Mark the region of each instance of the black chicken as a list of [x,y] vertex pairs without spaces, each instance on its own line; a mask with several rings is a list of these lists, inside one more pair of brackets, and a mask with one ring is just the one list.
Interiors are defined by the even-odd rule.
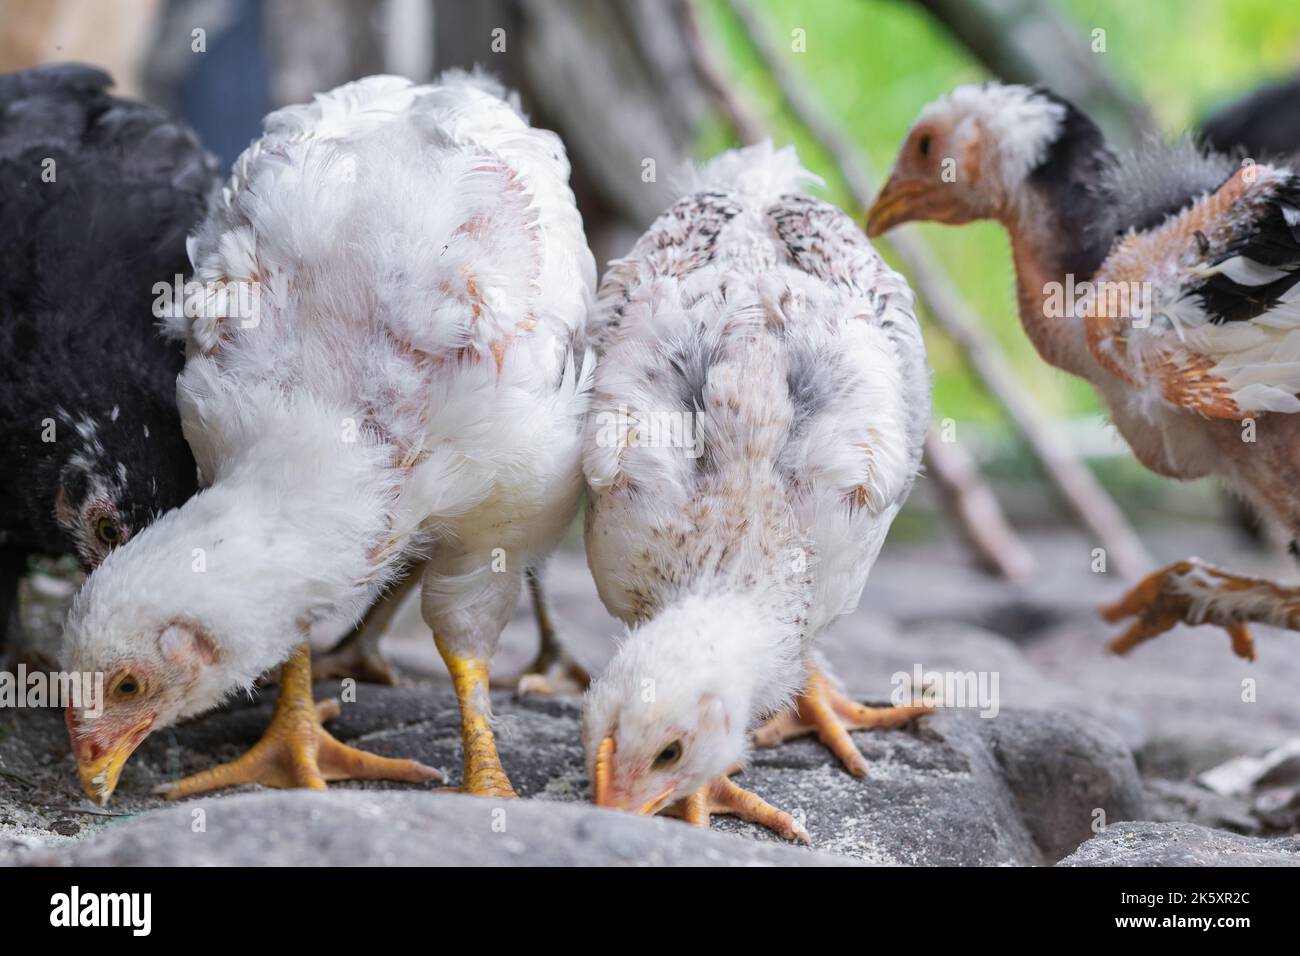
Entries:
[[107,95],[112,79],[100,69],[72,64],[41,67],[0,77],[0,344],[0,604],[0,638],[8,625],[29,555],[75,553],[86,570],[160,514],[182,503],[196,488],[196,469],[175,408],[175,380],[184,360],[180,347],[157,334],[157,285],[189,271],[185,239],[218,182],[216,164],[189,130],[154,108]]

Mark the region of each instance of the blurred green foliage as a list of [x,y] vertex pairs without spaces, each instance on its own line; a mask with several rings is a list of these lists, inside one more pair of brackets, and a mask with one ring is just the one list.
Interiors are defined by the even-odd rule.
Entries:
[[[1300,2],[1276,0],[1058,0],[1056,9],[1086,37],[1097,26],[1106,30],[1105,65],[1122,85],[1147,102],[1161,126],[1172,135],[1189,128],[1218,104],[1300,66]],[[793,66],[814,86],[825,104],[874,165],[877,177],[882,177],[917,113],[926,103],[959,84],[988,78],[981,66],[918,6],[908,0],[756,0],[772,37],[787,46],[794,29],[805,30],[806,52],[791,54]],[[1043,364],[1023,334],[1015,313],[1012,270],[1007,240],[998,226],[984,223],[963,227],[919,226],[969,302],[994,331],[1024,381],[1048,410],[1058,415],[1094,414],[1099,408],[1089,386]],[[721,0],[706,0],[703,6],[704,25],[726,59],[737,87],[772,130],[777,143],[795,143],[805,164],[827,180],[827,197],[861,218],[827,157],[781,107],[780,95]],[[931,363],[936,372],[935,415],[996,424],[1002,413],[963,367],[960,357],[941,335],[927,334]],[[729,131],[717,126],[707,131],[699,147],[703,156],[732,145]]]

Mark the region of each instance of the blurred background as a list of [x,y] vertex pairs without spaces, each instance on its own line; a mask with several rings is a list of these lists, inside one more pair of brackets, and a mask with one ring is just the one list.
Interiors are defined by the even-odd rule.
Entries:
[[[0,69],[9,71],[48,61],[81,60],[108,67],[124,95],[140,97],[183,116],[227,165],[257,135],[263,113],[360,75],[390,71],[424,81],[446,67],[483,65],[518,90],[533,120],[562,134],[574,165],[574,183],[598,263],[619,255],[674,195],[674,174],[684,162],[763,135],[796,144],[805,163],[825,179],[824,195],[858,218],[920,107],[957,84],[989,78],[1045,84],[1083,106],[1121,147],[1150,132],[1224,136],[1219,146],[1244,150],[1300,148],[1300,129],[1266,125],[1283,143],[1256,143],[1260,95],[1300,99],[1300,5],[1261,0],[652,0],[0,0]],[[1041,363],[1018,325],[1008,244],[1000,228],[988,223],[957,229],[915,225],[883,250],[917,286],[935,378],[935,420],[949,430],[930,441],[926,480],[895,533],[902,538],[952,533],[978,565],[1013,579],[1030,578],[1037,564],[1020,534],[1067,524],[1108,549],[1126,571],[1146,562],[1135,529],[1229,522],[1268,548],[1278,544],[1208,483],[1178,485],[1141,470],[1105,423],[1091,388]]]

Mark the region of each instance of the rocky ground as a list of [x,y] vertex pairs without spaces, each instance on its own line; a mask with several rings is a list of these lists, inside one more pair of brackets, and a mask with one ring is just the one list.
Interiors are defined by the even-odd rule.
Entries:
[[[338,784],[325,794],[260,790],[222,794],[171,805],[149,795],[153,785],[238,755],[259,737],[276,691],[149,738],[132,760],[108,809],[82,798],[58,712],[0,708],[0,862],[22,864],[291,864],[444,863],[617,864],[1300,865],[1300,645],[1293,634],[1259,632],[1260,661],[1252,665],[1231,657],[1225,636],[1212,629],[1181,630],[1118,661],[1100,650],[1111,630],[1095,617],[1094,606],[1120,592],[1119,582],[1090,570],[1087,543],[1055,533],[1030,539],[1044,570],[1025,588],[995,582],[966,567],[959,551],[935,544],[887,546],[857,613],[839,623],[824,645],[839,677],[861,700],[885,702],[900,673],[975,673],[995,695],[972,706],[950,706],[908,728],[855,735],[872,767],[866,780],[849,777],[810,739],[759,752],[739,781],[804,820],[814,848],[785,845],[764,831],[722,817],[709,834],[673,820],[640,818],[591,808],[578,737],[578,701],[515,699],[507,689],[495,695],[503,760],[524,800],[505,804],[391,784]],[[459,774],[460,758],[455,703],[413,602],[398,616],[385,648],[412,681],[401,689],[364,685],[331,728],[339,738],[380,753],[413,757]],[[616,627],[599,606],[579,551],[559,555],[548,580],[559,619],[579,657],[597,672],[607,659]],[[532,620],[522,603],[495,664],[501,676],[517,673],[532,653]],[[1185,532],[1155,548],[1171,558],[1195,544]],[[1221,534],[1210,533],[1201,551],[1224,556]],[[58,603],[58,587],[38,586],[49,603]],[[53,619],[35,603],[36,628]]]

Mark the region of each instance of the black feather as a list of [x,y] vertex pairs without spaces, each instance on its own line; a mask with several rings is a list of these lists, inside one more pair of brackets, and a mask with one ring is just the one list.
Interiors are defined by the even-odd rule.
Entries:
[[1068,101],[1038,86],[1037,95],[1064,108],[1065,118],[1057,138],[1050,146],[1044,160],[1029,174],[1028,185],[1045,195],[1058,216],[1064,237],[1068,237],[1060,249],[1061,270],[1082,277],[1090,276],[1100,265],[1113,243],[1114,229],[1096,229],[1098,219],[1104,217],[1106,196],[1104,188],[1108,170],[1115,164],[1115,157],[1107,147],[1102,133],[1092,120]]
[[1243,152],[1261,162],[1271,156],[1292,156],[1300,152],[1300,74],[1289,79],[1260,88],[1215,112],[1202,126],[1202,139],[1212,148],[1226,153]]
[[1300,213],[1300,177],[1292,176],[1278,187],[1250,226],[1239,239],[1218,252],[1211,264],[1216,265],[1238,256],[1288,271],[1285,275],[1262,285],[1243,285],[1222,274],[1212,276],[1194,291],[1213,324],[1237,321],[1249,321],[1273,309],[1284,294],[1300,282],[1300,218],[1295,226],[1287,222],[1287,209],[1296,218]]
[[[77,552],[77,540],[54,516],[59,498],[76,511],[97,483],[107,486],[122,527],[134,534],[157,515],[182,503],[196,489],[195,467],[175,407],[175,378],[184,361],[179,347],[158,335],[154,286],[188,270],[185,240],[218,183],[215,163],[189,131],[155,109],[107,95],[110,77],[99,69],[58,64],[0,77],[0,287],[0,444],[6,459],[0,471],[0,550],[10,555]],[[82,548],[79,557],[89,566],[97,559]]]
[[1042,194],[1059,219],[1059,241],[1054,251],[1060,271],[1074,274],[1080,280],[1089,278],[1105,259],[1116,240],[1130,230],[1142,231],[1159,225],[1223,183],[1238,165],[1231,157],[1207,152],[1188,137],[1169,143],[1152,136],[1133,151],[1119,157],[1108,148],[1098,127],[1070,102],[1040,87],[1036,94],[1065,108],[1065,121],[1041,164],[1028,176],[1027,184]]

